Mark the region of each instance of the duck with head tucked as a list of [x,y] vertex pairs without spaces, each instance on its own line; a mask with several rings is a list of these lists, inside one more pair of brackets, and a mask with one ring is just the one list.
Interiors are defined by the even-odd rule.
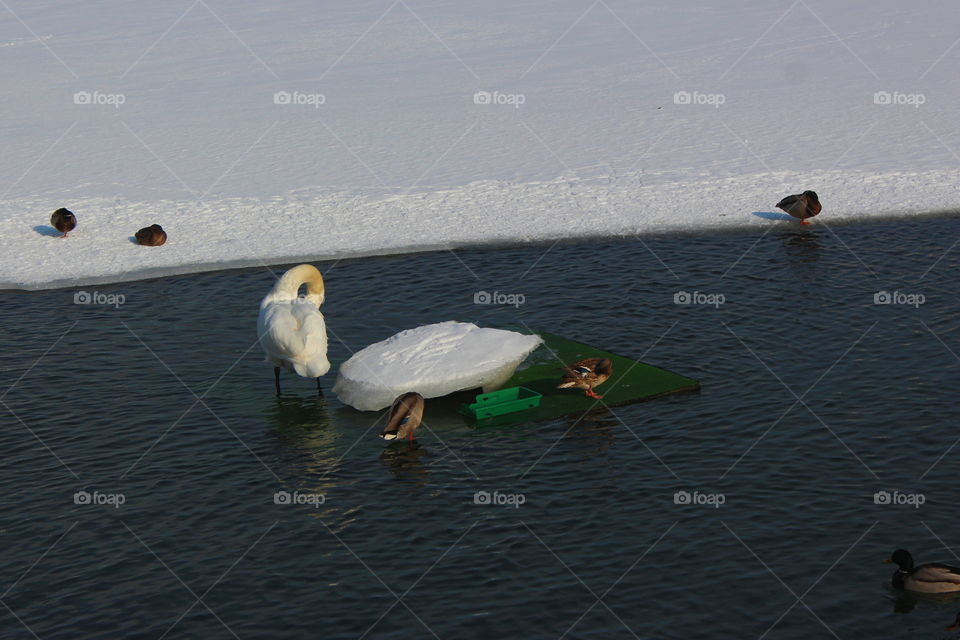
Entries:
[[564,374],[560,383],[557,388],[572,388],[583,389],[585,396],[600,400],[603,396],[597,395],[593,389],[607,381],[612,374],[612,361],[608,358],[587,358],[563,367]]
[[136,232],[135,237],[137,244],[144,246],[161,246],[167,241],[167,234],[159,224],[154,224],[147,227],[142,228]]
[[800,220],[800,224],[805,225],[809,224],[808,219],[817,216],[823,208],[815,191],[807,190],[800,194],[792,195],[787,196],[777,203],[776,207],[784,211],[790,215]]
[[67,237],[68,232],[74,230],[78,224],[75,216],[72,212],[65,208],[58,208],[51,216],[50,223],[56,230],[62,233],[62,237]]

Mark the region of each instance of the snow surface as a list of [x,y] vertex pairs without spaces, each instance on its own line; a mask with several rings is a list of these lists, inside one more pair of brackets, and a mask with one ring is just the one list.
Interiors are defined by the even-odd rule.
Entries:
[[[960,134],[954,108],[960,101],[956,0],[792,0],[749,0],[631,3],[624,0],[551,0],[430,3],[419,0],[284,2],[201,0],[148,3],[7,0],[0,8],[0,102],[4,151],[0,158],[0,287],[29,289],[127,280],[173,273],[495,243],[542,241],[573,237],[768,227],[793,223],[764,216],[782,196],[814,188],[825,206],[815,225],[895,215],[914,216],[960,208]],[[62,205],[76,212],[80,226],[65,241],[51,236],[49,214]],[[170,236],[164,247],[141,248],[130,240],[137,228],[160,223]]]
[[418,392],[426,398],[440,397],[458,391],[483,387],[484,391],[497,389],[505,383],[528,355],[543,342],[539,337],[498,329],[480,328],[470,323],[450,321],[404,330],[385,340],[371,345],[356,353],[340,367],[333,390],[341,401],[359,410],[378,410],[390,406],[399,395],[412,391]]

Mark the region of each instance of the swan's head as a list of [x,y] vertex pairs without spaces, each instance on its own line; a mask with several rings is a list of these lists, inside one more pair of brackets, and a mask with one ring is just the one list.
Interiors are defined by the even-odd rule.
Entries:
[[[288,270],[276,283],[271,291],[265,298],[263,302],[290,302],[305,299],[318,307],[325,301],[325,290],[323,278],[319,270],[311,264],[302,264]],[[306,285],[306,295],[301,299],[299,292],[301,285]]]

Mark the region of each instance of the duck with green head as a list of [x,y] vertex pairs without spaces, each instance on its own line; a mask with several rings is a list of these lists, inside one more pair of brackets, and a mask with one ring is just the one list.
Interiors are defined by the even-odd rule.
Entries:
[[903,549],[898,549],[885,562],[897,564],[898,568],[892,577],[892,585],[897,588],[918,592],[929,593],[943,593],[960,591],[960,568],[940,563],[927,563],[915,567],[911,553]]

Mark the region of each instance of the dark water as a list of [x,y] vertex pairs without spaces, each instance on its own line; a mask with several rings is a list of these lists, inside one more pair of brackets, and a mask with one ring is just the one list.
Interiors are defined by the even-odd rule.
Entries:
[[[345,409],[329,392],[318,400],[312,381],[284,376],[286,396],[274,398],[271,372],[254,341],[258,302],[275,278],[264,268],[97,287],[98,293],[125,295],[122,306],[74,305],[75,290],[0,294],[1,417],[0,637],[51,638],[694,638],[942,638],[960,606],[958,598],[902,598],[888,586],[892,567],[881,563],[896,547],[908,547],[918,560],[957,563],[960,449],[955,393],[960,381],[957,272],[960,248],[947,252],[960,233],[960,219],[805,229],[777,225],[768,233],[448,252],[320,265],[327,282],[326,313],[334,363],[400,329],[453,318],[496,327],[524,323],[659,365],[702,381],[703,391],[549,422],[494,429],[472,429],[435,402],[418,444],[387,447],[373,435],[382,416]],[[477,290],[524,294],[521,307],[474,305]],[[473,504],[476,491],[523,494],[522,506]],[[926,296],[921,306],[872,304],[879,290]],[[882,490],[924,497],[922,506],[874,504],[874,493]],[[277,490],[324,495],[323,505],[274,504]],[[673,304],[677,291],[724,295],[720,306]],[[124,496],[122,506],[74,504],[79,490]],[[700,492],[723,505],[673,503],[677,491]]]

